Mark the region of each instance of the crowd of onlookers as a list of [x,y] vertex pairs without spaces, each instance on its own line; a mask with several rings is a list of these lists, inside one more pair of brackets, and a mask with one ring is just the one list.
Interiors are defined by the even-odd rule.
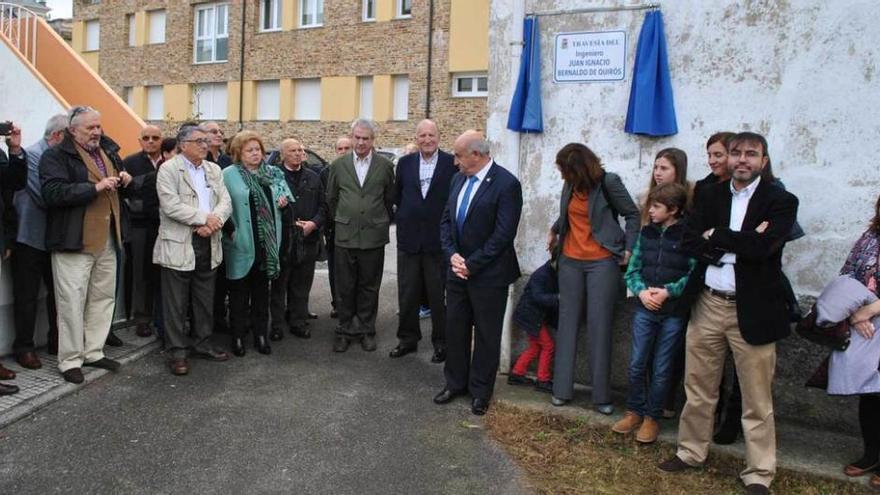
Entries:
[[[140,135],[141,151],[121,159],[118,145],[102,131],[100,113],[90,107],[74,107],[68,114],[51,117],[42,140],[24,150],[17,127],[6,141],[11,154],[0,170],[7,202],[4,256],[11,254],[15,297],[15,360],[26,369],[42,366],[34,350],[34,327],[41,282],[48,288],[49,345],[67,382],[83,383],[82,365],[117,370],[119,363],[103,355],[104,345],[119,343],[111,331],[119,272],[124,270],[126,314],[147,316],[136,328],[139,335],[159,334],[173,375],[189,374],[192,358],[220,361],[247,354],[247,339],[264,355],[288,333],[303,339],[311,337],[308,301],[318,259],[328,260],[336,330],[332,350],[341,354],[357,343],[364,351],[376,351],[376,317],[390,223],[397,222],[398,343],[388,355],[396,359],[418,350],[420,314],[431,313],[433,362],[444,363],[445,386],[433,399],[440,405],[469,394],[473,414],[486,414],[493,393],[509,286],[521,275],[514,247],[523,201],[520,182],[490,157],[488,140],[476,130],[458,136],[450,153],[439,149],[439,128],[429,119],[417,124],[411,151],[394,164],[374,151],[376,128],[361,118],[336,143],[337,158],[328,166],[309,166],[302,141],[290,137],[280,144],[277,163],[267,163],[268,150],[261,135],[244,129],[227,141],[218,123],[184,123],[173,137],[164,137],[158,127],[145,125]],[[759,134],[721,132],[710,137],[706,147],[710,174],[695,182],[688,181],[688,156],[676,147],[658,151],[646,191],[634,198],[616,173],[606,171],[598,154],[580,142],[560,148],[554,161],[563,179],[558,216],[547,235],[548,261],[531,275],[512,316],[515,327],[527,334],[529,345],[508,372],[508,384],[534,386],[559,407],[572,401],[578,330],[586,322],[592,403],[602,415],[614,413],[610,383],[613,311],[622,280],[635,299],[625,412],[611,429],[646,444],[657,440],[661,419],[676,416],[676,394],[683,383],[686,400],[680,415],[677,454],[658,467],[674,473],[704,464],[711,440],[723,445],[745,436],[747,465],[741,476],[747,493],[767,493],[776,471],[776,443],[772,395],[777,341],[788,336],[802,314],[781,265],[784,246],[805,235],[796,219],[798,201],[773,174],[767,140]],[[831,352],[823,383],[831,394],[857,395],[865,455],[844,469],[850,477],[874,473],[880,462],[880,350],[873,323],[879,316],[880,197],[872,221],[847,258],[841,276],[823,291],[810,323],[819,333],[837,323],[846,327],[847,343]],[[721,384],[726,360],[734,360],[733,383]],[[214,333],[229,334],[229,348],[218,348]],[[537,358],[537,379],[528,377],[528,367]],[[0,379],[14,379],[14,373],[0,366]],[[3,383],[0,394],[16,393],[17,387]],[[872,474],[871,485],[880,488],[880,475]]]

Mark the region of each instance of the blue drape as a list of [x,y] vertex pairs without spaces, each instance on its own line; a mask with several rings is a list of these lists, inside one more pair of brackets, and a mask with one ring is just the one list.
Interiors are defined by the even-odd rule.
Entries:
[[662,13],[658,10],[647,12],[638,40],[632,84],[625,126],[625,132],[653,136],[663,136],[672,135],[678,132],[671,81],[668,64],[666,42],[663,25]]
[[538,21],[537,17],[528,17],[524,19],[523,32],[523,48],[519,73],[516,89],[511,103],[507,125],[508,129],[519,132],[543,132],[543,126],[540,82],[541,76],[540,47]]

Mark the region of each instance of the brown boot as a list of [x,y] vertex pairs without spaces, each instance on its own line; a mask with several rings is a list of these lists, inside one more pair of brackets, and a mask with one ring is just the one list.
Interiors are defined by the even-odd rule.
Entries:
[[655,442],[659,433],[659,425],[656,420],[650,417],[646,416],[639,429],[636,435],[636,441],[642,443],[647,444]]
[[643,421],[643,418],[635,412],[627,410],[624,414],[623,418],[616,422],[611,428],[613,432],[621,434],[626,434],[630,433],[641,425]]

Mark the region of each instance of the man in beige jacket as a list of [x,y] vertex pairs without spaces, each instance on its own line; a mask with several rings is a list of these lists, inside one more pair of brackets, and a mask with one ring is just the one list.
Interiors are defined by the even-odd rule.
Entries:
[[[181,153],[161,165],[157,175],[157,190],[160,206],[160,223],[158,239],[154,248],[153,262],[161,266],[162,298],[166,345],[171,358],[170,371],[177,376],[189,373],[188,350],[192,350],[191,356],[216,361],[225,361],[230,357],[227,353],[214,348],[209,341],[213,326],[213,297],[217,267],[222,262],[221,229],[232,211],[230,198],[223,181],[220,166],[206,160],[208,149],[208,136],[202,128],[194,125],[186,125],[179,130],[177,138]],[[192,305],[192,339],[184,332],[190,300]]]

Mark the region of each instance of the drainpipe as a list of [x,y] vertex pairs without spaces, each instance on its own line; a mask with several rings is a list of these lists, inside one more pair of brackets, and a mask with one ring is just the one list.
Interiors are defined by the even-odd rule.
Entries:
[[239,131],[243,130],[243,104],[244,86],[243,86],[245,62],[244,63],[245,49],[245,35],[246,23],[247,1],[242,1],[242,15],[240,37],[240,56],[239,79],[239,106],[238,110],[239,118]]
[[[500,87],[502,83],[497,76],[500,68],[506,65],[508,71],[512,74],[507,79],[507,90],[501,93],[508,102],[515,90],[517,80],[516,73],[518,69],[522,50],[523,22],[525,15],[525,0],[513,0],[511,7],[511,14],[509,18],[512,23],[508,45],[509,49],[507,63],[494,64],[490,62],[490,69],[495,67],[497,74],[490,74],[493,86]],[[511,366],[513,315],[515,301],[513,297],[514,290],[512,284],[509,289],[501,340],[500,369],[505,373]],[[505,159],[505,163],[515,164],[516,169],[511,170],[521,181],[523,172],[521,134],[504,128],[501,132],[502,136],[503,150],[511,150]],[[490,24],[492,14],[490,9]]]
[[429,119],[431,116],[431,97],[432,75],[433,47],[433,30],[434,8],[434,0],[430,0],[429,3],[428,30],[427,51],[428,49],[427,59],[426,92],[425,119]]

